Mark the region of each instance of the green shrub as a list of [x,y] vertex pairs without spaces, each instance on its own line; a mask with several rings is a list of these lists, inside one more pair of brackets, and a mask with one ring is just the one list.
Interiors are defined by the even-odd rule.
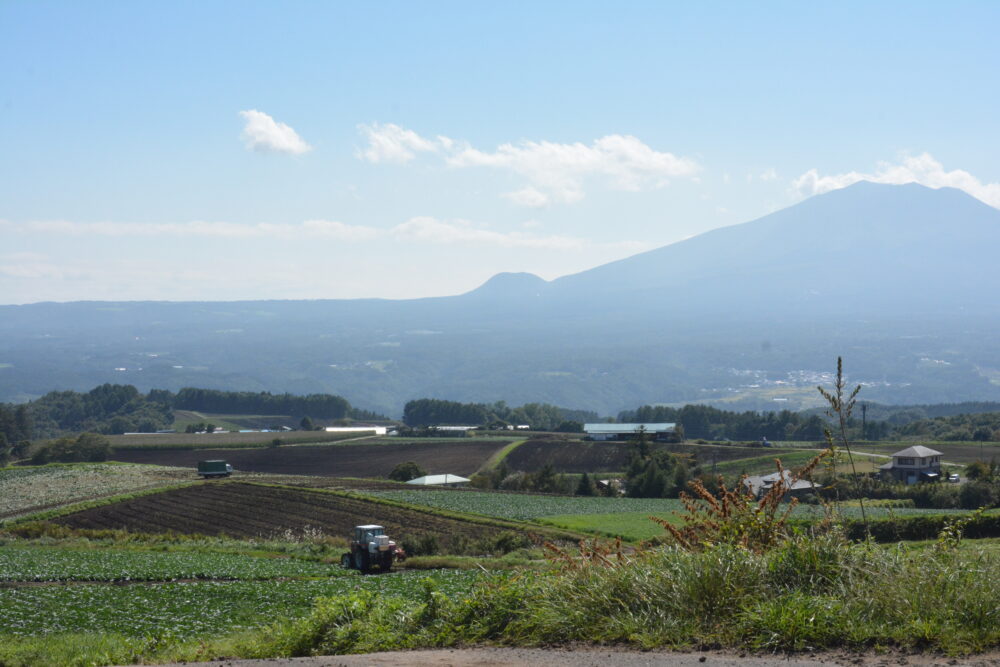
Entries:
[[67,436],[56,440],[38,449],[32,457],[31,462],[36,465],[40,465],[52,462],[98,462],[107,460],[111,451],[110,443],[107,438],[101,435],[92,433],[84,433],[75,438]]

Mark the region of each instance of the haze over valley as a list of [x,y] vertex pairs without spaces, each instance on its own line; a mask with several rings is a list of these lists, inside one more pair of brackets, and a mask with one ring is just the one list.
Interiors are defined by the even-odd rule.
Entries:
[[543,402],[611,414],[643,404],[706,402],[729,408],[798,409],[816,405],[815,386],[827,381],[838,354],[849,359],[850,379],[864,385],[867,400],[898,404],[1000,399],[1000,359],[991,333],[1000,321],[994,249],[1000,246],[1000,211],[956,189],[863,182],[809,199],[773,214],[550,281],[525,273],[501,273],[465,295],[423,299],[206,302],[84,302],[0,307],[0,400],[24,401],[56,387],[83,390],[105,382],[175,390],[188,386],[223,389],[343,395],[360,407],[398,416],[405,402],[418,396],[484,402]]

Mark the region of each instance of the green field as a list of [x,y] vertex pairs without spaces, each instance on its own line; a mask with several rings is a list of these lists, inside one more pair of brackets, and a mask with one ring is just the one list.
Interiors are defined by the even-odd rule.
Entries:
[[[540,522],[562,528],[587,533],[593,533],[607,537],[621,537],[624,541],[637,542],[663,536],[665,531],[661,526],[649,519],[650,512],[635,512],[555,515],[539,518]],[[678,525],[681,521],[680,515],[675,512],[658,512],[654,515]]]
[[[674,512],[660,512],[630,511],[611,514],[607,513],[550,515],[538,518],[539,522],[574,531],[594,533],[609,537],[620,537],[625,540],[636,542],[664,536],[665,531],[661,526],[649,519],[650,514],[679,525],[683,520],[680,506]],[[959,515],[968,514],[967,510],[951,510],[873,507],[866,507],[867,515],[870,519],[883,519],[891,516],[902,517],[926,515]],[[822,507],[810,505],[797,505],[792,512],[792,519],[805,519],[820,520],[826,517]],[[849,506],[843,505],[836,510],[843,519],[860,519],[862,515],[860,507],[856,505]]]
[[369,491],[367,494],[431,508],[460,512],[469,512],[499,518],[519,520],[531,520],[554,515],[577,514],[614,514],[631,512],[654,513],[672,512],[682,507],[678,499],[649,499],[563,496],[496,492],[431,490],[415,491],[404,490],[394,491]]
[[0,588],[0,645],[13,638],[68,633],[111,633],[127,637],[177,639],[204,637],[217,633],[230,633],[271,623],[277,619],[301,616],[309,611],[316,597],[368,590],[380,596],[416,600],[422,593],[422,580],[430,578],[444,594],[453,595],[467,590],[481,572],[456,570],[365,576],[345,571],[335,576],[317,580],[214,581],[183,583],[139,584],[112,586],[101,584],[84,584],[68,586],[17,586]]
[[258,557],[242,554],[182,551],[169,552],[21,545],[15,543],[4,546],[0,551],[0,582],[36,582],[91,581],[114,582],[167,581],[179,579],[232,579],[253,580],[292,577],[325,577],[342,575],[347,572],[324,562],[284,557]]

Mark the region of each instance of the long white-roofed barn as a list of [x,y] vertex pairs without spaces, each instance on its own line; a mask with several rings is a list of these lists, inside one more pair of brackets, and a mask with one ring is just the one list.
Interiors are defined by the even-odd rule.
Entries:
[[676,423],[589,423],[584,425],[584,429],[591,440],[623,440],[636,438],[643,431],[653,440],[672,440],[676,433]]

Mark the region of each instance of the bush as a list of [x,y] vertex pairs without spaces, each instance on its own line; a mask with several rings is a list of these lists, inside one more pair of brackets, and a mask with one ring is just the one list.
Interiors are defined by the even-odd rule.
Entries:
[[427,471],[413,461],[408,461],[396,465],[387,477],[391,480],[405,482],[427,475]]
[[419,556],[420,555],[437,555],[440,550],[439,544],[436,536],[432,534],[425,534],[412,538],[402,538],[401,545],[407,555]]
[[75,438],[67,436],[54,441],[38,449],[32,457],[31,462],[36,465],[52,462],[98,462],[107,460],[111,451],[110,443],[107,438],[101,435],[92,433],[84,433]]

